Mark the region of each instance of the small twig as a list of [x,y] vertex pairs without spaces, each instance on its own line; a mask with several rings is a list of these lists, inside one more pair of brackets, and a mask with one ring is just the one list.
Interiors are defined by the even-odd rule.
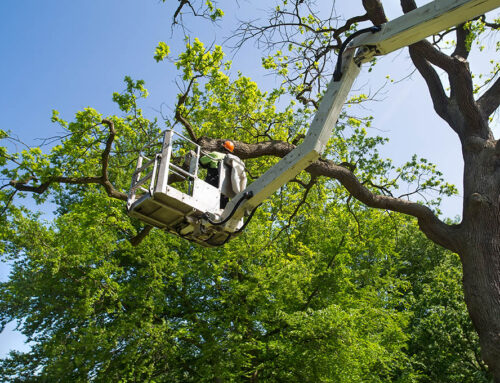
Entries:
[[346,202],[346,206],[350,214],[351,214],[355,221],[357,225],[357,230],[359,239],[362,240],[363,238],[361,231],[361,227],[358,219],[356,215],[351,208],[350,202],[353,196],[351,195],[350,194]]
[[0,217],[4,215],[4,214],[7,210],[12,202],[14,197],[18,190],[14,190],[9,196],[7,201],[4,207],[0,213]]

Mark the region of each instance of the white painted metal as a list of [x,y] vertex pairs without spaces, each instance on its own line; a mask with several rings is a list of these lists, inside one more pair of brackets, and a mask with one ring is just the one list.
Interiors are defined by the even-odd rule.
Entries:
[[377,54],[384,55],[419,41],[427,37],[447,29],[495,9],[500,7],[500,0],[436,0],[399,17],[383,25],[381,31],[375,34],[365,34],[355,41],[355,46],[376,46]]
[[[198,177],[200,155],[202,155],[201,149],[197,144],[173,131],[167,131],[164,136],[164,140],[161,151],[152,161],[140,155],[134,174],[131,187],[129,192],[127,204],[129,215],[155,226],[194,241],[204,246],[217,246],[226,240],[229,234],[220,227],[202,226],[202,217],[207,215],[213,219],[219,219],[223,211],[220,207],[221,192],[224,193],[220,186],[226,177],[229,181],[225,188],[230,187],[230,169],[227,165],[223,166],[222,161],[220,167],[221,175],[218,189]],[[191,150],[184,156],[185,168],[175,165],[172,161],[173,156],[179,154],[174,149],[174,141],[183,144],[187,143],[194,147],[195,151]],[[181,190],[177,187],[178,183],[169,184],[169,176],[175,174],[184,179]],[[143,190],[144,194],[140,196],[136,195],[138,190]],[[141,173],[148,171],[147,175],[141,178]],[[148,189],[144,189],[141,185],[148,185]],[[241,226],[242,222],[237,222],[236,227]],[[225,194],[235,195],[230,193]]]
[[174,132],[171,129],[165,132],[162,148],[160,165],[158,171],[159,174],[158,179],[154,192],[166,193],[166,189],[168,184],[168,172],[172,150],[172,141]]

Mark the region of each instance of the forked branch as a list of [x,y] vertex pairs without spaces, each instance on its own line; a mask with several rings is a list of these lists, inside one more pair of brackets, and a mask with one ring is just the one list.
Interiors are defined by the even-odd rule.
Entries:
[[98,184],[104,187],[107,193],[110,197],[124,201],[128,199],[126,194],[117,190],[110,181],[108,175],[109,160],[111,149],[116,133],[113,120],[103,119],[102,123],[108,126],[110,132],[101,156],[101,176],[67,177],[62,176],[52,177],[39,185],[28,185],[28,182],[37,180],[33,177],[31,177],[27,180],[11,180],[10,185],[19,191],[30,192],[40,194],[44,193],[52,184],[58,183],[79,185],[90,184]]

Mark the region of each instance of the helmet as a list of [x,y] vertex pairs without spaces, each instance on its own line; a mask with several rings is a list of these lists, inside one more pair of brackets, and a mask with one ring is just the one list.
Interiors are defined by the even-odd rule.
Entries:
[[222,146],[227,150],[230,152],[233,152],[234,150],[234,143],[231,141],[228,140],[224,141],[224,142]]

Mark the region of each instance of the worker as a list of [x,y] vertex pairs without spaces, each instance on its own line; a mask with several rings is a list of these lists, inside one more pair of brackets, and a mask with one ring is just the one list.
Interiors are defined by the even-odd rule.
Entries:
[[222,152],[214,151],[204,156],[200,160],[201,166],[207,169],[207,175],[204,181],[217,188],[220,188],[220,164],[222,162],[231,168],[231,190],[221,194],[221,200],[220,207],[224,208],[229,200],[229,197],[232,197],[246,187],[246,176],[243,162],[236,156],[232,154],[234,150],[234,144],[232,141],[226,140],[221,145]]

